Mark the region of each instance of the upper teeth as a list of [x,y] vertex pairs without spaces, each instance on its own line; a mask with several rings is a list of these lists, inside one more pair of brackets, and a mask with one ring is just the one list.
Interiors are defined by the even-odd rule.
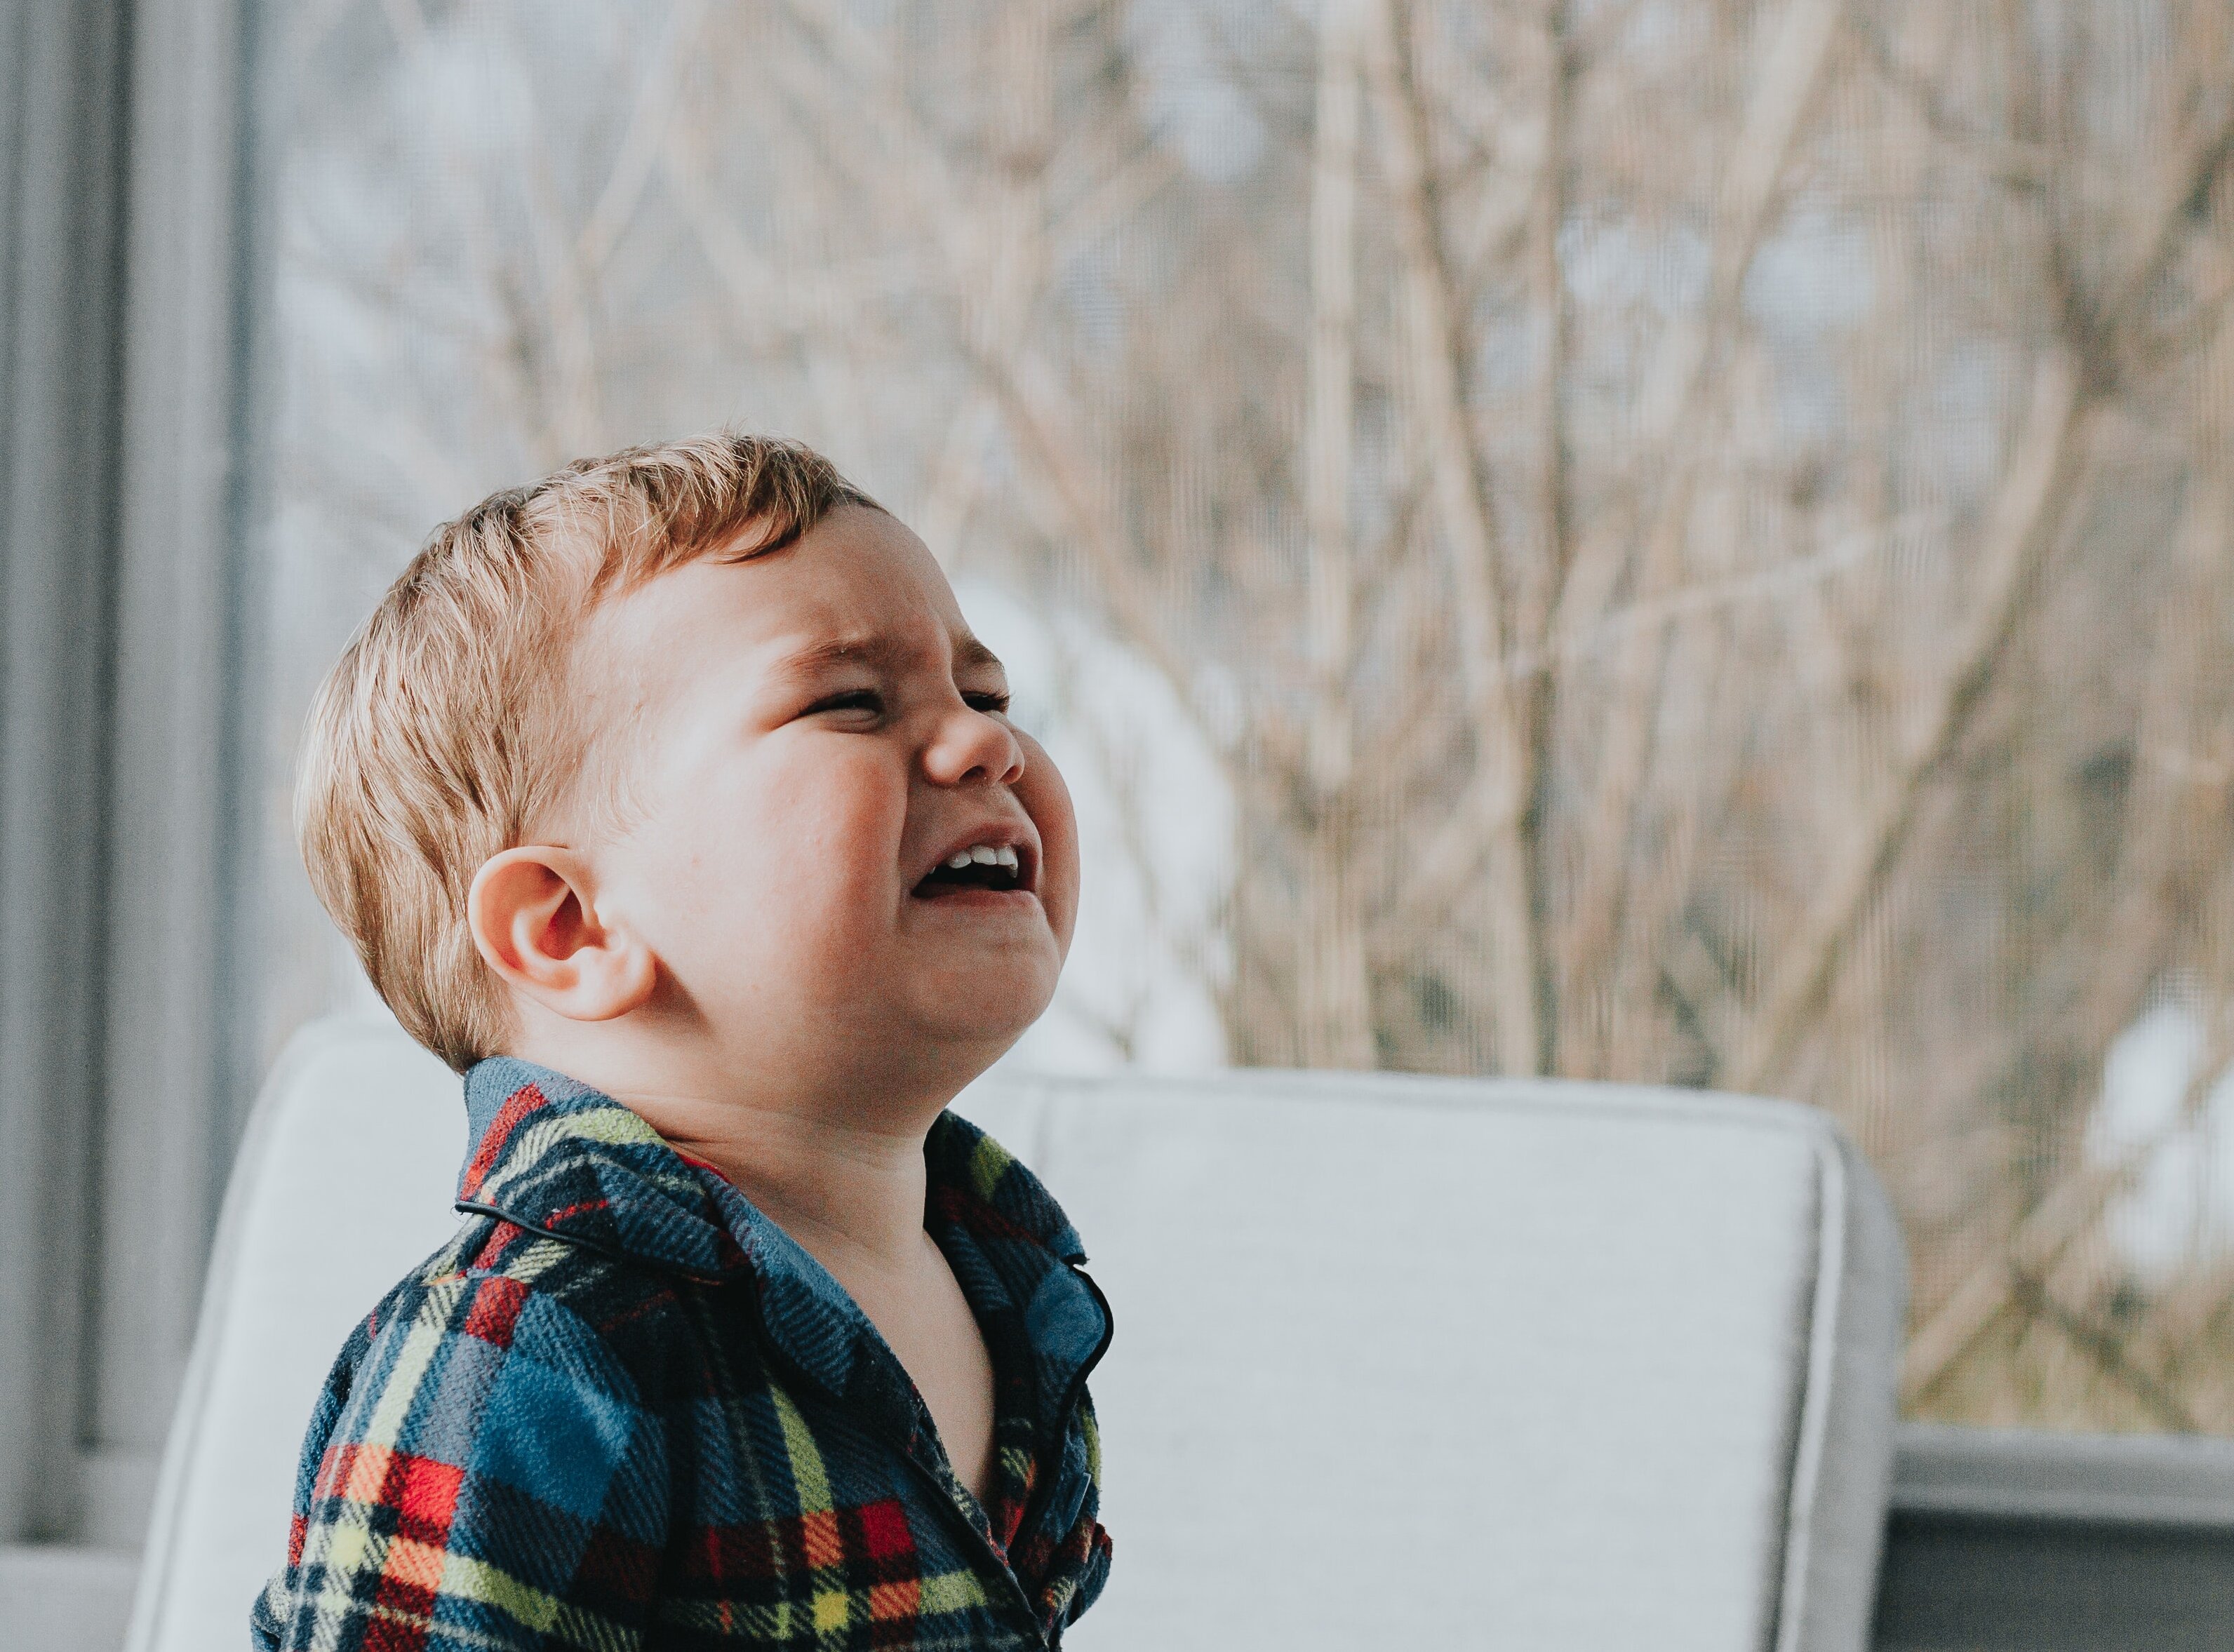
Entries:
[[1019,871],[1020,864],[1016,851],[1012,846],[998,846],[981,844],[951,855],[945,864],[949,869],[959,870],[973,865],[999,865],[1013,872]]

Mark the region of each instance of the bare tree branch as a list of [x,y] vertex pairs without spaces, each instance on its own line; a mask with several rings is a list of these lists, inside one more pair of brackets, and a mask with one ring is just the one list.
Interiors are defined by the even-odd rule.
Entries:
[[[1786,954],[1747,1040],[1732,1063],[1733,1084],[1744,1090],[1771,1081],[1805,1034],[1805,1020],[1823,1002],[1857,924],[1889,876],[1913,824],[1922,786],[1953,751],[1989,682],[2054,521],[2074,494],[2071,460],[2086,412],[2080,362],[2060,345],[2043,356],[2035,369],[2033,402],[1986,531],[1974,611],[1943,684],[1877,807],[1825,886],[1825,895]],[[2110,285],[2105,329],[2093,341],[2098,353],[2121,326],[2169,257],[2178,212],[2218,170],[2234,136],[2234,107],[2207,127],[2189,134],[2147,193],[2133,252]]]
[[1369,994],[1350,855],[1354,735],[1349,708],[1357,598],[1351,545],[1350,490],[1355,424],[1353,385],[1356,325],[1356,219],[1361,12],[1357,0],[1323,0],[1310,215],[1312,322],[1308,362],[1304,470],[1310,559],[1308,630],[1313,671],[1307,757],[1319,816],[1305,897],[1313,911],[1300,932],[1298,973],[1304,987],[1303,1057],[1312,1066],[1363,1068],[1373,1065]]
[[1860,917],[1883,886],[1915,823],[1924,786],[1954,751],[1991,681],[2063,501],[2072,491],[2072,459],[2080,415],[2077,367],[2067,352],[2051,348],[2036,364],[2032,405],[2015,445],[2002,491],[1988,527],[1971,616],[1943,682],[1869,818],[1849,842],[1799,935],[1787,944],[1758,1014],[1729,1066],[1732,1087],[1748,1091],[1773,1080],[1806,1033],[1807,1020],[1823,1003]]
[[1381,114],[1409,317],[1407,362],[1433,467],[1438,519],[1450,552],[1463,666],[1476,749],[1474,782],[1464,807],[1480,818],[1489,850],[1484,891],[1496,1041],[1506,1071],[1534,1074],[1541,1066],[1537,969],[1530,952],[1536,929],[1521,818],[1530,796],[1525,748],[1512,694],[1496,663],[1508,638],[1499,594],[1496,531],[1467,433],[1450,283],[1437,239],[1427,180],[1425,121],[1403,56],[1393,0],[1369,0],[1365,62]]

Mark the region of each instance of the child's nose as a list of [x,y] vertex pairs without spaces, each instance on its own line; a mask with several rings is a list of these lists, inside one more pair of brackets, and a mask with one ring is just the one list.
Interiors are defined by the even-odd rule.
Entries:
[[936,783],[956,786],[977,778],[1012,785],[1024,773],[1023,748],[1003,719],[963,706],[945,715],[924,757],[928,776]]

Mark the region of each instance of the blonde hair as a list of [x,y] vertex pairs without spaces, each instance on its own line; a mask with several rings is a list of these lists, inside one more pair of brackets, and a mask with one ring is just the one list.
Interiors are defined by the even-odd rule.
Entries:
[[582,624],[598,604],[696,559],[741,560],[784,549],[841,505],[880,508],[817,453],[794,442],[727,432],[575,463],[532,486],[494,494],[434,532],[351,642],[322,686],[310,715],[296,796],[297,839],[320,902],[352,943],[373,985],[411,1035],[459,1071],[499,1050],[512,1024],[508,998],[475,950],[467,923],[467,894],[481,864],[541,826],[575,789],[589,736],[571,713],[565,663]]

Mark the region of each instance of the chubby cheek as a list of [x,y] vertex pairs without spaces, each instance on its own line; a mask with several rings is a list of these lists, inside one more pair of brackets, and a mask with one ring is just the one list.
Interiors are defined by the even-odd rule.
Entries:
[[667,894],[660,903],[671,944],[664,952],[682,984],[701,996],[815,994],[873,957],[891,904],[899,818],[887,777],[826,764],[804,774],[781,767],[701,791],[691,826],[668,845]]
[[1066,957],[1071,942],[1078,905],[1081,873],[1075,817],[1068,787],[1048,754],[1038,742],[1019,731],[1016,737],[1025,752],[1025,772],[1015,787],[1016,794],[1039,834],[1042,855],[1039,894],[1061,957]]

